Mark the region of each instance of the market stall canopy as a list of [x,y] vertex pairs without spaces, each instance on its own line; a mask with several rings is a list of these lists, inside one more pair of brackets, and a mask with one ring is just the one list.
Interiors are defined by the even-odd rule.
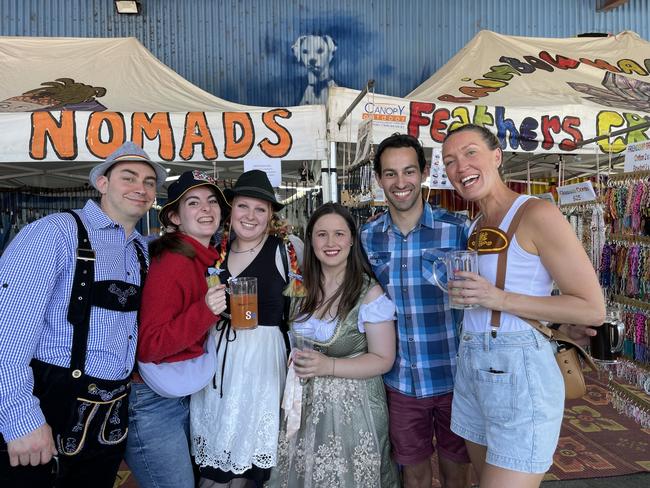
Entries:
[[559,106],[589,106],[600,109],[604,106],[650,112],[650,102],[647,84],[637,82],[648,82],[650,66],[650,43],[640,38],[636,33],[628,31],[605,37],[535,38],[502,35],[486,30],[480,32],[447,63],[431,77],[406,96],[411,99],[432,100],[464,104],[533,108],[538,111]]
[[538,162],[547,154],[578,153],[595,158],[595,154],[621,153],[629,142],[646,140],[650,131],[647,127],[579,148],[581,141],[650,121],[650,44],[631,31],[608,37],[554,39],[507,36],[488,31],[481,31],[447,63],[431,77],[404,98],[370,96],[358,106],[340,128],[336,122],[359,92],[336,88],[330,95],[328,111],[330,135],[337,141],[355,140],[357,126],[364,119],[373,118],[373,141],[378,141],[396,131],[407,132],[419,138],[425,146],[435,147],[440,145],[449,127],[471,122],[486,126],[498,134],[505,151],[533,155]]
[[[0,184],[19,174],[16,185],[29,176],[46,175],[50,187],[53,178],[76,179],[75,185],[86,177],[92,162],[106,157],[125,140],[132,140],[144,147],[151,157],[171,166],[193,166],[192,162],[278,159],[298,161],[324,159],[326,144],[325,110],[323,106],[282,107],[278,108],[251,107],[222,100],[198,88],[159,61],[136,38],[58,38],[0,37],[0,62],[3,72],[0,82],[0,164]],[[231,166],[219,164],[227,172]]]

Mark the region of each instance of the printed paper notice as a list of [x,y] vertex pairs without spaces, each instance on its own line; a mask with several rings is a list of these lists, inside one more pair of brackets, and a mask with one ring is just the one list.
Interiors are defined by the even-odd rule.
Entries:
[[260,170],[266,173],[273,187],[278,188],[281,184],[281,159],[268,159],[264,160],[244,160],[244,172],[256,169]]
[[650,170],[650,141],[644,141],[642,142],[632,143],[628,144],[625,153],[624,168],[624,172],[643,171]]
[[442,159],[442,152],[441,148],[434,147],[432,150],[432,159],[430,168],[429,187],[435,189],[449,189],[453,190],[453,187],[449,181],[446,172]]
[[596,195],[591,181],[586,181],[580,183],[558,187],[557,190],[561,206],[562,205],[588,202],[596,200]]
[[373,119],[365,119],[359,125],[357,139],[355,156],[352,164],[355,165],[368,160],[370,155],[372,142],[372,129]]

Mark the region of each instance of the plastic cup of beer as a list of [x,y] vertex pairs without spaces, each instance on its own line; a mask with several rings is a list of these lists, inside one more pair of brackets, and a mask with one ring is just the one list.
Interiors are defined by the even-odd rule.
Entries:
[[308,351],[314,349],[314,342],[311,331],[306,329],[296,328],[292,327],[290,334],[291,343],[292,347],[301,351]]
[[[295,358],[295,352],[309,351],[314,350],[313,328],[305,326],[299,327],[292,323],[291,329],[289,333],[292,350],[292,354]],[[306,385],[310,379],[306,378],[300,378],[300,385]]]
[[234,329],[255,329],[258,325],[257,277],[239,277],[237,278],[231,278],[229,281],[231,324]]

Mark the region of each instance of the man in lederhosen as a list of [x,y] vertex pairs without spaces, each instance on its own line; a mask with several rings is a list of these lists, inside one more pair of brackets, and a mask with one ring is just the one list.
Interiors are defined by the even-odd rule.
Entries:
[[132,142],[127,142],[90,171],[90,182],[101,194],[100,204],[89,199],[83,209],[50,215],[23,228],[0,259],[0,487],[112,487],[123,453],[127,431],[127,403],[137,341],[137,315],[141,286],[147,269],[146,242],[134,227],[150,208],[165,179],[166,170]]

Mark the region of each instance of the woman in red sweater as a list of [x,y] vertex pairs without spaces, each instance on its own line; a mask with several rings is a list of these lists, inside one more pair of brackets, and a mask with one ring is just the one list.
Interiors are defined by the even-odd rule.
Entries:
[[[211,328],[226,308],[225,285],[207,287],[208,270],[219,256],[213,245],[213,239],[229,207],[221,191],[205,173],[196,170],[184,172],[169,188],[167,202],[160,211],[159,220],[167,232],[150,244],[151,263],[142,298],[137,355],[140,373],[145,382],[136,373],[130,397],[129,414],[129,432],[125,457],[141,488],[155,487],[194,488],[195,482],[189,447],[189,395],[205,386],[206,381],[197,383],[196,378],[212,377],[217,360],[206,351]],[[208,374],[195,374],[199,370]]]

